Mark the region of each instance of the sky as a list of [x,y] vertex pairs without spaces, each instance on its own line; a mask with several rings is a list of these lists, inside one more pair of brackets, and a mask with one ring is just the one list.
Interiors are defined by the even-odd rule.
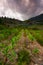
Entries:
[[1,16],[5,17],[6,15],[6,17],[15,18],[21,20],[25,20],[38,15],[43,13],[43,0],[0,0],[0,17],[3,17]]

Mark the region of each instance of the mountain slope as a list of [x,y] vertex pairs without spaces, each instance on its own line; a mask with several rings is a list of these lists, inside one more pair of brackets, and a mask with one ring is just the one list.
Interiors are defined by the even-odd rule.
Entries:
[[43,14],[41,14],[35,17],[30,18],[29,20],[34,21],[38,21],[43,20]]

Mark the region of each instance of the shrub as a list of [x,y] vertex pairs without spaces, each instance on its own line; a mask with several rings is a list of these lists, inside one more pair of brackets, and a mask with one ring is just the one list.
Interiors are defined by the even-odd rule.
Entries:
[[21,50],[18,54],[18,65],[23,65],[21,64],[26,63],[26,65],[28,64],[29,65],[30,61],[30,57],[29,53],[25,50]]

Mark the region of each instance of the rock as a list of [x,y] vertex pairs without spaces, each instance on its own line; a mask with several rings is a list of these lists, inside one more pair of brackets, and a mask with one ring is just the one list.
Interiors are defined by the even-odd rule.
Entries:
[[34,64],[37,65],[39,64]]
[[39,62],[40,61],[43,59],[39,58]]

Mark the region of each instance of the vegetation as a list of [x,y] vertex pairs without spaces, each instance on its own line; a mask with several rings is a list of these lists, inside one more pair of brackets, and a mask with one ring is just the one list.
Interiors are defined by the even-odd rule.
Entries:
[[38,48],[34,48],[32,51],[34,54],[38,54],[39,52]]
[[18,54],[18,65],[29,65],[30,63],[30,57],[29,52],[28,52],[25,50],[21,50]]
[[30,32],[31,31],[26,30],[27,35],[30,40],[32,41],[36,40],[35,39]]
[[[33,24],[35,22],[33,21],[33,23],[31,23],[31,20],[21,21],[20,20],[16,20],[16,19],[10,19],[5,17],[5,18],[2,17],[2,18],[0,18],[0,65],[30,65],[30,64],[32,60],[31,60],[31,56],[33,54],[33,57],[36,55],[37,56],[38,53],[39,53],[39,56],[42,55],[42,53],[41,54],[39,53],[41,48],[42,49],[43,46],[43,25]],[[40,46],[38,47],[38,45]],[[35,43],[35,42],[37,42]],[[39,44],[37,45],[37,44]],[[25,46],[25,45],[27,45]],[[40,49],[39,48],[40,47]],[[41,57],[42,57],[42,56]],[[38,58],[38,57],[37,57]],[[34,59],[34,58],[33,59]],[[31,61],[30,60],[31,60]],[[36,60],[35,61],[36,61]],[[31,65],[32,65],[32,64]]]
[[36,31],[33,30],[29,32],[34,36],[34,37],[40,44],[41,45],[43,46],[43,30],[34,30]]

